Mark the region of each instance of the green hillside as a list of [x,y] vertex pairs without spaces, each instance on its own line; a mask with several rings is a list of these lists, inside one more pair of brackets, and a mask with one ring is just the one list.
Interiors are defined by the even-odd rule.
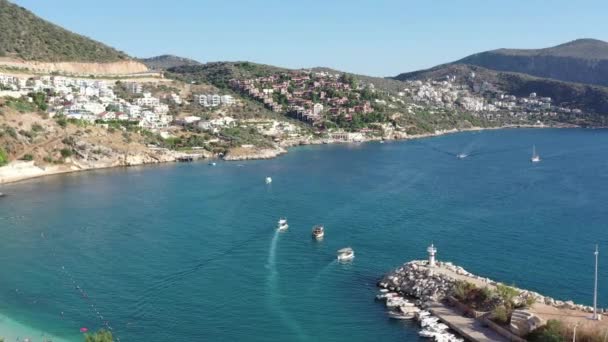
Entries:
[[40,18],[31,12],[6,0],[0,0],[0,57],[14,57],[29,61],[60,62],[68,61],[77,62],[111,62],[129,59],[126,54],[88,38],[71,32]]

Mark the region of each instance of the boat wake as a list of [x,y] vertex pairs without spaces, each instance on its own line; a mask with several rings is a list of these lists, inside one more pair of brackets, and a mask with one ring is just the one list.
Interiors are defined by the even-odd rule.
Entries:
[[338,263],[338,259],[333,259],[333,260],[323,267],[312,280],[312,285],[309,289],[309,293],[319,293],[319,282],[322,277],[323,276]]
[[278,285],[278,272],[276,266],[276,251],[280,232],[277,230],[275,232],[270,245],[267,266],[269,270],[268,277],[268,291],[269,305],[276,310],[281,319],[296,335],[299,340],[307,341],[308,339],[300,326],[288,313],[283,310],[279,300]]

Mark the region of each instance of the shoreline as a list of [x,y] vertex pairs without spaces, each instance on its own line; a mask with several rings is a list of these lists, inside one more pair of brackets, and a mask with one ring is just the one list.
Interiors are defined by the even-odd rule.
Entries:
[[381,137],[366,138],[360,141],[339,141],[323,139],[305,140],[285,140],[274,148],[245,150],[238,154],[234,155],[229,154],[223,157],[208,158],[202,154],[186,153],[170,151],[169,155],[162,158],[147,159],[142,155],[134,155],[132,160],[114,160],[102,165],[57,165],[44,168],[33,164],[35,162],[14,161],[0,168],[0,185],[10,184],[53,175],[121,167],[140,166],[144,165],[174,162],[179,162],[179,158],[185,156],[193,156],[197,159],[220,159],[229,162],[233,161],[254,160],[273,159],[289,152],[289,148],[300,146],[312,145],[335,144],[364,143],[384,141],[403,141],[437,137],[450,134],[494,130],[529,128],[541,129],[552,128],[558,129],[571,128],[581,128],[580,126],[570,125],[506,125],[494,127],[474,127],[458,129],[440,130],[430,133],[412,135],[394,136],[388,139]]

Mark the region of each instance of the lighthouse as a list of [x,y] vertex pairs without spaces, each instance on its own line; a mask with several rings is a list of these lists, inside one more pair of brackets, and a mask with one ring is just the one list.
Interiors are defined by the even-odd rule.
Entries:
[[427,249],[427,251],[429,255],[428,263],[428,267],[435,267],[436,265],[436,261],[435,257],[437,250],[434,245],[435,244],[431,244]]

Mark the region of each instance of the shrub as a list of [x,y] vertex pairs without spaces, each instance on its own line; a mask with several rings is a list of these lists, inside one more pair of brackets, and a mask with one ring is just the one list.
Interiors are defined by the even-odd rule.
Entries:
[[457,281],[455,284],[453,292],[454,297],[460,301],[465,302],[469,296],[469,294],[472,290],[476,288],[475,285],[469,282],[465,281]]
[[564,330],[561,322],[556,320],[548,320],[546,325],[530,333],[525,339],[531,342],[563,342],[567,340],[563,336]]
[[112,332],[102,329],[97,332],[93,334],[85,334],[85,342],[112,342],[113,340]]
[[32,161],[34,159],[33,155],[29,154],[25,154],[21,159],[27,161]]
[[32,131],[37,133],[39,132],[43,132],[44,130],[44,129],[40,124],[34,123],[33,125],[32,123],[31,129]]
[[503,325],[508,323],[510,318],[509,316],[510,316],[509,312],[506,306],[504,305],[500,305],[495,308],[494,309],[491,314],[491,319],[496,322]]
[[67,158],[71,156],[72,156],[73,153],[71,149],[65,148],[64,148],[60,150],[61,155],[63,158]]
[[9,161],[8,156],[5,150],[1,147],[0,148],[0,166],[4,166],[4,165],[8,164]]
[[512,309],[514,306],[514,301],[515,297],[520,294],[519,293],[515,288],[501,284],[496,285],[496,292],[498,296],[502,301],[505,306],[507,306],[508,309]]
[[58,125],[64,128],[66,127],[68,123],[67,119],[63,116],[61,116],[57,118],[56,121]]

